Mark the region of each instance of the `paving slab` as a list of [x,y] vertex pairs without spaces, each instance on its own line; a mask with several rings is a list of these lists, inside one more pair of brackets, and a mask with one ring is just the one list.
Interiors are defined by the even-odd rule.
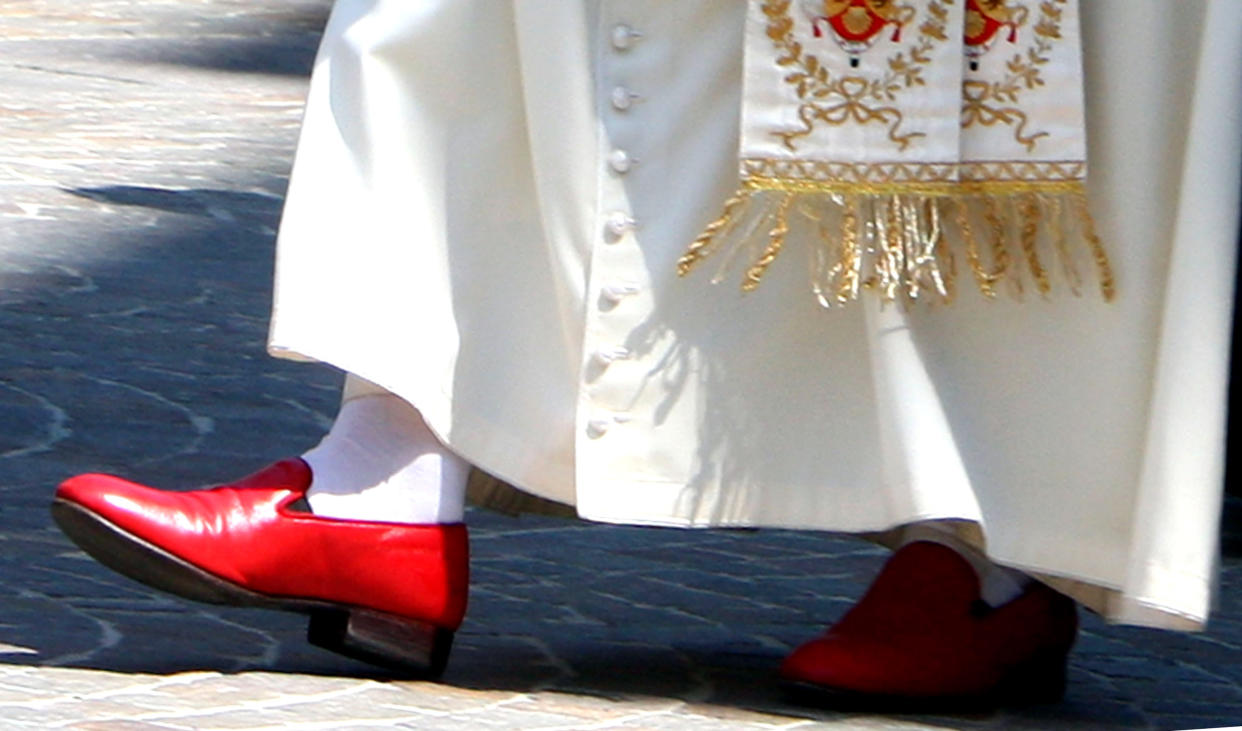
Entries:
[[438,683],[408,681],[308,646],[299,616],[188,604],[150,591],[89,561],[52,527],[46,506],[57,481],[81,471],[113,471],[174,489],[241,474],[314,445],[333,417],[341,375],[325,367],[276,361],[264,355],[274,238],[299,124],[308,72],[329,5],[325,0],[5,0],[0,5],[0,414],[0,675],[0,727],[142,731],[177,729],[794,729],[1205,728],[1242,724],[1242,561],[1231,554],[1223,562],[1219,608],[1207,632],[1191,635],[1109,626],[1089,615],[1071,664],[1069,696],[1060,705],[965,714],[860,713],[802,706],[781,693],[772,676],[782,656],[850,606],[884,558],[884,551],[847,537],[785,531],[676,531],[471,513],[474,547],[472,606],[445,677]]

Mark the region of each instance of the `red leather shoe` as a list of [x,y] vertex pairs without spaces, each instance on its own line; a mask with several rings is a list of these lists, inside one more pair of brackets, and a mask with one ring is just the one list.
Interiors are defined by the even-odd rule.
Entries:
[[87,553],[109,567],[142,583],[183,597],[211,603],[290,610],[311,614],[308,639],[314,644],[364,660],[429,675],[438,675],[446,664],[453,634],[464,616],[468,581],[468,548],[466,528],[462,524],[416,525],[323,518],[298,507],[312,479],[309,466],[297,458],[279,462],[233,484],[188,492],[161,491],[103,474],[86,474],[69,479],[57,489],[51,514],[62,531]]
[[980,600],[979,580],[972,566],[952,549],[934,542],[915,542],[903,547],[892,556],[863,598],[821,637],[801,645],[785,660],[780,673],[795,691],[810,692],[834,703],[885,702],[967,704],[1010,702],[1053,702],[1064,694],[1067,657],[1078,630],[1075,602],[1037,582],[1016,599],[993,609]]

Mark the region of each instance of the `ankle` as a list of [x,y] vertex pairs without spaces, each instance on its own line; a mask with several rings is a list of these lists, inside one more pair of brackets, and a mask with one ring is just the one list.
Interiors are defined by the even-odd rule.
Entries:
[[1019,570],[999,565],[991,561],[984,553],[962,539],[949,527],[933,523],[924,523],[908,527],[903,534],[902,545],[920,541],[931,541],[952,549],[970,564],[979,579],[981,600],[993,607],[999,607],[1021,596],[1034,581],[1029,575]]
[[304,456],[314,476],[306,497],[313,513],[333,518],[411,523],[455,523],[463,521],[466,483],[471,466],[446,447],[434,435],[413,406],[394,395],[383,391],[350,398],[344,402],[332,428],[322,442]]

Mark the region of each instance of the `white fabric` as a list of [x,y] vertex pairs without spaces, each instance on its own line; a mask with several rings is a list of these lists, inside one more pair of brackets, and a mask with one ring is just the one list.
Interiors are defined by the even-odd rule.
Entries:
[[[1242,4],[1231,0],[1090,0],[1082,9],[1092,207],[1117,269],[1118,300],[1109,306],[1092,297],[988,302],[967,291],[950,307],[910,311],[861,307],[826,314],[805,293],[804,252],[794,240],[752,295],[674,274],[679,255],[735,188],[744,3],[700,0],[338,0],[318,59],[280,238],[271,352],[325,361],[381,385],[417,406],[434,432],[465,459],[535,494],[575,505],[582,516],[603,521],[682,526],[748,525],[876,532],[923,520],[955,518],[975,528],[992,560],[1040,574],[1114,619],[1195,628],[1207,615],[1220,502],[1223,419],[1242,136]],[[623,171],[613,166],[618,149],[639,162]],[[622,25],[643,35],[617,45]]]
[[416,410],[407,401],[353,376],[347,380],[342,406],[330,431],[317,446],[302,456],[312,471],[312,483],[305,496],[314,514],[342,519],[424,524],[462,522],[464,515],[465,492],[470,466],[443,446],[429,430]]

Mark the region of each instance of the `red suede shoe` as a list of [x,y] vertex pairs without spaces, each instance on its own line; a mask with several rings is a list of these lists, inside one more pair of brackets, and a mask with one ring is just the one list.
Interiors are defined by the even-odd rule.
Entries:
[[995,609],[980,600],[979,580],[971,565],[951,548],[932,542],[915,542],[896,551],[862,599],[822,636],[798,647],[783,663],[781,674],[794,690],[819,696],[821,700],[851,704],[884,703],[966,705],[1057,701],[1064,694],[1067,657],[1078,630],[1075,602],[1039,583],[1033,583],[1021,596]]
[[464,616],[468,582],[468,548],[466,528],[462,524],[422,525],[330,519],[311,514],[302,500],[312,480],[309,466],[297,458],[279,462],[231,485],[186,492],[160,491],[108,475],[88,474],[68,479],[57,490],[51,513],[61,530],[86,552],[110,568],[150,586],[190,599],[219,604],[283,609],[311,614],[308,636],[311,643],[370,662],[437,676],[446,664],[453,634]]

